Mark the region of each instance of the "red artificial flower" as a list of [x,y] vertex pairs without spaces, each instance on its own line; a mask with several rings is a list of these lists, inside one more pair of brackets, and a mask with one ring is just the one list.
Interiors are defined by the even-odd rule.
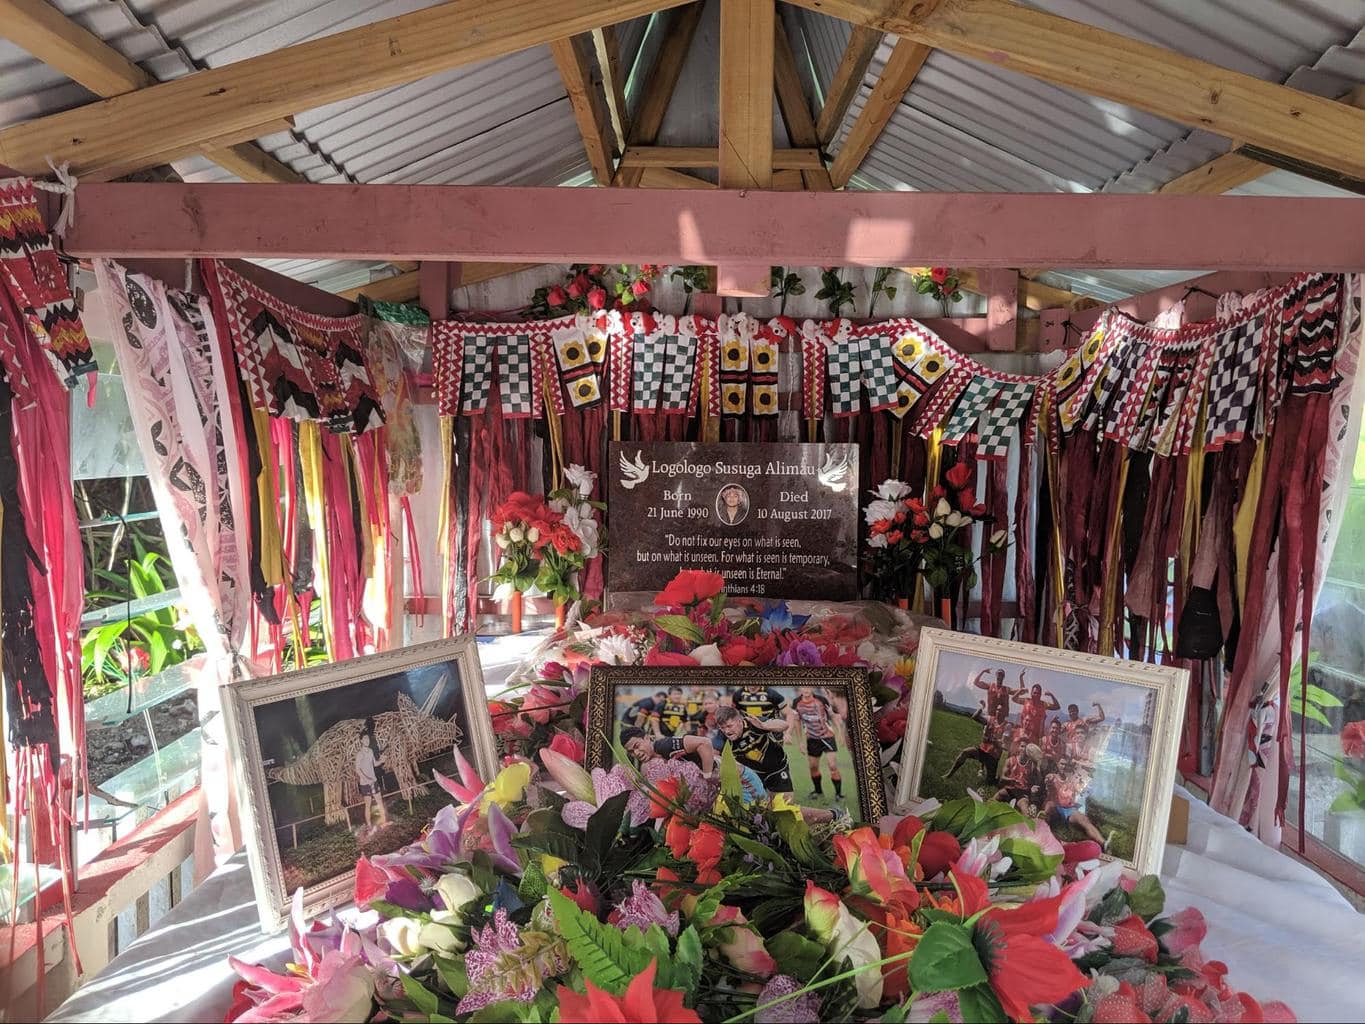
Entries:
[[567,304],[567,297],[563,287],[556,285],[549,290],[546,297],[547,303],[551,306],[559,307]]
[[898,530],[894,530],[887,534],[887,541],[891,544],[897,544],[902,540],[904,535],[902,531]]
[[588,273],[594,276],[600,276],[604,270],[604,265],[598,264],[593,264],[588,267]]
[[899,707],[877,718],[875,725],[879,742],[883,744],[890,744],[903,737],[908,717],[908,707]]
[[892,527],[892,521],[887,519],[879,519],[870,524],[869,530],[874,534],[880,534],[885,533]]
[[680,777],[670,776],[659,779],[654,785],[654,791],[649,793],[650,806],[649,815],[650,819],[669,818],[673,813],[673,809],[679,800]]
[[926,511],[919,511],[913,514],[913,522],[915,526],[925,528],[929,527],[930,521],[930,517]]
[[771,633],[752,637],[734,636],[719,648],[726,665],[733,666],[744,664],[762,666],[771,664],[777,658],[777,644],[775,635]]
[[1153,964],[1157,963],[1158,951],[1157,939],[1138,915],[1132,914],[1114,926],[1113,948],[1115,955],[1142,959]]
[[688,858],[697,865],[699,876],[710,873],[718,866],[724,847],[725,833],[715,826],[704,822],[694,830],[688,848]]
[[584,292],[584,288],[577,279],[568,285],[567,292],[568,296],[575,299],[583,297]]
[[958,462],[945,473],[944,478],[946,484],[956,490],[961,490],[966,487],[972,477],[972,470],[970,465],[964,462]]
[[976,502],[976,494],[970,489],[962,489],[957,492],[957,499],[961,510],[970,514],[969,511]]
[[1111,1022],[1115,1024],[1146,1024],[1152,1020],[1142,1009],[1137,992],[1129,982],[1121,982],[1118,990],[1104,997],[1095,1004],[1092,1020],[1100,1024]]
[[665,829],[664,840],[674,858],[678,860],[685,860],[691,839],[692,830],[684,820],[676,816],[670,818]]
[[700,664],[696,659],[689,655],[679,652],[666,651],[656,645],[648,651],[644,660],[645,666],[695,666]]
[[955,863],[961,854],[961,846],[956,836],[948,832],[934,831],[926,835],[920,848],[918,861],[925,879],[931,879],[947,870],[949,866]]
[[926,503],[926,507],[936,504],[939,499],[946,497],[947,492],[942,485],[935,485],[931,490],[928,499]]
[[550,749],[581,765],[585,758],[585,748],[583,743],[565,733],[556,733],[548,745]]
[[244,1014],[257,1006],[257,1001],[250,996],[253,991],[265,994],[262,990],[243,979],[239,978],[233,985],[231,992],[231,1001],[230,1006],[224,1018],[225,1024],[231,1024],[237,1020]]
[[630,286],[632,294],[638,298],[647,294],[650,290],[650,286],[647,280],[643,278],[638,278]]
[[945,267],[930,267],[930,277],[933,282],[939,285],[943,285],[947,280],[951,272],[951,268]]
[[903,510],[897,513],[893,518],[894,523],[898,525],[903,524],[906,520],[906,514]]
[[531,729],[521,718],[515,706],[503,701],[494,700],[489,702],[489,706],[494,732],[499,735],[520,738],[529,738]]
[[1365,759],[1365,719],[1346,724],[1341,733],[1341,740],[1343,753],[1347,758]]
[[389,877],[384,870],[376,866],[367,858],[363,856],[357,859],[354,883],[354,902],[362,909],[368,908],[370,901],[387,892]]
[[566,886],[560,888],[560,892],[575,903],[582,910],[588,913],[597,914],[600,908],[600,902],[597,894],[591,885],[580,878],[575,880],[573,888]]
[[1103,853],[1101,845],[1093,840],[1064,843],[1064,864],[1071,864],[1096,859]]
[[555,710],[563,709],[571,699],[564,689],[550,687],[537,683],[532,685],[524,698],[520,709],[523,716],[539,724],[548,724]]
[[724,589],[725,585],[724,577],[716,573],[698,570],[681,570],[654,599],[654,605],[661,607],[686,607],[714,597]]
[[1011,909],[995,908],[987,911],[976,924],[977,948],[982,951],[990,985],[1009,1018],[1014,1021],[1032,1021],[1031,1006],[1052,1004],[1091,984],[1090,978],[1080,972],[1066,953],[1046,938],[1057,927],[1058,911],[1064,895],[1036,900]]
[[586,300],[589,307],[595,310],[600,310],[606,305],[607,297],[605,290],[599,287],[595,287],[587,293]]
[[702,1024],[698,1014],[684,1005],[684,993],[678,990],[654,988],[657,965],[656,959],[651,961],[649,967],[633,979],[622,996],[615,996],[598,988],[590,981],[585,982],[586,994],[582,996],[563,985],[559,989],[559,1021],[563,1024],[599,1024],[604,1021],[619,1024]]
[[912,541],[917,544],[926,544],[929,539],[927,530],[917,529],[910,532],[910,536]]

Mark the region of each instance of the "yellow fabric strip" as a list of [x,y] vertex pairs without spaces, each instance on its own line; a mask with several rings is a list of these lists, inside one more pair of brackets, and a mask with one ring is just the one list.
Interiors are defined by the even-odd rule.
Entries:
[[1127,446],[1122,446],[1119,455],[1120,462],[1117,487],[1113,502],[1113,518],[1103,566],[1106,570],[1102,591],[1101,615],[1097,650],[1100,655],[1111,656],[1115,650],[1115,628],[1119,605],[1119,592],[1123,571],[1120,548],[1124,526],[1123,513],[1126,482],[1129,467]]
[[302,421],[299,425],[299,451],[306,511],[313,531],[315,571],[314,575],[315,585],[322,608],[322,623],[329,656],[335,650],[333,625],[330,612],[330,560],[326,540],[322,474],[323,464],[320,436],[317,423],[313,421]]
[[442,451],[442,474],[438,518],[438,552],[444,567],[441,595],[444,632],[446,636],[451,635],[453,623],[452,592],[449,583],[454,577],[455,570],[451,532],[453,526],[451,512],[452,503],[455,499],[451,492],[453,477],[453,463],[454,419],[450,416],[441,416],[439,420]]
[[281,507],[276,481],[278,465],[270,438],[270,421],[267,412],[252,406],[251,410],[262,471],[256,480],[257,498],[260,511],[260,524],[261,540],[260,562],[264,583],[278,587],[284,582],[284,567],[283,548],[279,518]]
[[1245,608],[1249,552],[1256,513],[1263,485],[1266,451],[1266,438],[1258,441],[1243,491],[1242,498],[1234,518],[1233,531],[1237,570],[1236,579],[1238,606]]

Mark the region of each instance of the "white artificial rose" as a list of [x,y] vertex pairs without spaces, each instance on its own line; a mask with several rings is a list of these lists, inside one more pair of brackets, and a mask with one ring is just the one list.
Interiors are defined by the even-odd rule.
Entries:
[[458,911],[467,903],[481,896],[482,892],[469,876],[460,872],[451,872],[441,876],[435,886],[435,890],[440,896],[447,911]]
[[404,917],[386,919],[378,925],[378,934],[396,955],[410,957],[418,955],[424,951],[420,938],[422,923],[413,919]]
[[582,466],[577,464],[572,464],[565,469],[564,474],[566,482],[577,490],[583,496],[590,494],[596,479],[596,474]]
[[865,514],[866,522],[870,524],[883,520],[892,520],[901,509],[896,502],[878,499],[871,502],[867,507]]
[[932,515],[934,519],[944,519],[949,515],[952,510],[950,505],[946,498],[940,498],[934,508]]
[[534,545],[540,538],[540,532],[538,528],[533,526],[528,529],[526,533],[526,540]]
[[993,547],[999,548],[1004,546],[1007,536],[1007,530],[1003,529],[999,529],[992,533],[988,543]]
[[961,527],[967,525],[972,522],[971,518],[957,511],[952,511],[947,518],[947,524],[951,527]]
[[932,523],[928,529],[928,534],[930,538],[935,540],[940,539],[944,536],[944,527],[938,523]]
[[876,534],[868,536],[867,541],[868,546],[872,548],[885,548],[889,545],[885,534]]
[[713,643],[700,646],[691,651],[691,655],[701,666],[721,666],[725,663],[717,645]]
[[635,646],[627,637],[617,634],[606,637],[600,641],[597,647],[597,655],[603,663],[610,665],[632,665],[638,661],[639,653]]
[[911,487],[900,480],[888,479],[881,484],[874,492],[878,498],[890,501],[899,501],[911,493]]
[[460,915],[454,911],[437,911],[431,912],[431,922],[422,925],[417,939],[423,947],[445,955],[450,956],[463,951],[464,943],[459,939],[453,927],[460,923]]
[[833,931],[830,951],[832,959],[836,962],[847,956],[855,973],[853,978],[859,997],[859,1007],[865,1009],[875,1008],[881,1001],[884,982],[880,967],[874,966],[883,958],[876,938],[866,923],[860,921],[852,915],[846,906],[840,904],[838,918]]
[[519,543],[525,539],[526,535],[524,530],[520,526],[515,526],[508,529],[508,538],[514,543]]

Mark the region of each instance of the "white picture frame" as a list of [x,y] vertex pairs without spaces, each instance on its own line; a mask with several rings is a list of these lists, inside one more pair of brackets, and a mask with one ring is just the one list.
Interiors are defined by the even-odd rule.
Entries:
[[[436,641],[275,676],[234,682],[224,688],[223,707],[245,843],[263,930],[276,931],[285,925],[294,888],[304,888],[304,914],[310,916],[351,900],[357,856],[390,852],[410,842],[433,814],[424,803],[447,798],[433,783],[430,768],[451,769],[455,744],[486,780],[496,772],[497,756],[475,639],[472,635]],[[378,754],[377,764],[357,764],[362,739]],[[346,855],[342,827],[355,837],[356,856]],[[360,831],[354,830],[358,808],[349,798],[370,789],[359,801],[363,816]],[[302,799],[321,812],[300,817]],[[375,785],[364,787],[361,767],[376,778]],[[391,774],[398,792],[383,792]],[[327,840],[299,853],[320,834]]]
[[[1189,674],[1185,668],[1125,660],[932,628],[921,631],[896,802],[899,811],[932,799],[954,799],[958,785],[987,800],[997,796],[1050,823],[1059,839],[1102,838],[1106,858],[1119,860],[1138,875],[1159,872],[1166,837]],[[1044,704],[1043,743],[1031,742],[1039,710],[1033,704],[1026,723],[1023,710],[1034,700]],[[1004,671],[1003,685],[1013,690],[1002,720],[998,672]],[[994,777],[987,768],[994,749],[1001,754]],[[980,696],[981,702],[972,713],[966,707]],[[980,737],[979,754],[969,746]],[[1018,757],[1010,761],[1017,740]]]

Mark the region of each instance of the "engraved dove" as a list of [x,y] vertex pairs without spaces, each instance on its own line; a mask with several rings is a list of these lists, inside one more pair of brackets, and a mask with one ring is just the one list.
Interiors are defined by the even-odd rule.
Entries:
[[651,471],[642,458],[642,451],[638,450],[633,462],[628,460],[624,452],[619,453],[619,459],[622,476],[621,484],[624,489],[630,490],[647,479]]
[[827,487],[835,493],[842,493],[847,489],[851,466],[847,451],[837,454],[831,452],[827,454],[817,475],[818,482]]

